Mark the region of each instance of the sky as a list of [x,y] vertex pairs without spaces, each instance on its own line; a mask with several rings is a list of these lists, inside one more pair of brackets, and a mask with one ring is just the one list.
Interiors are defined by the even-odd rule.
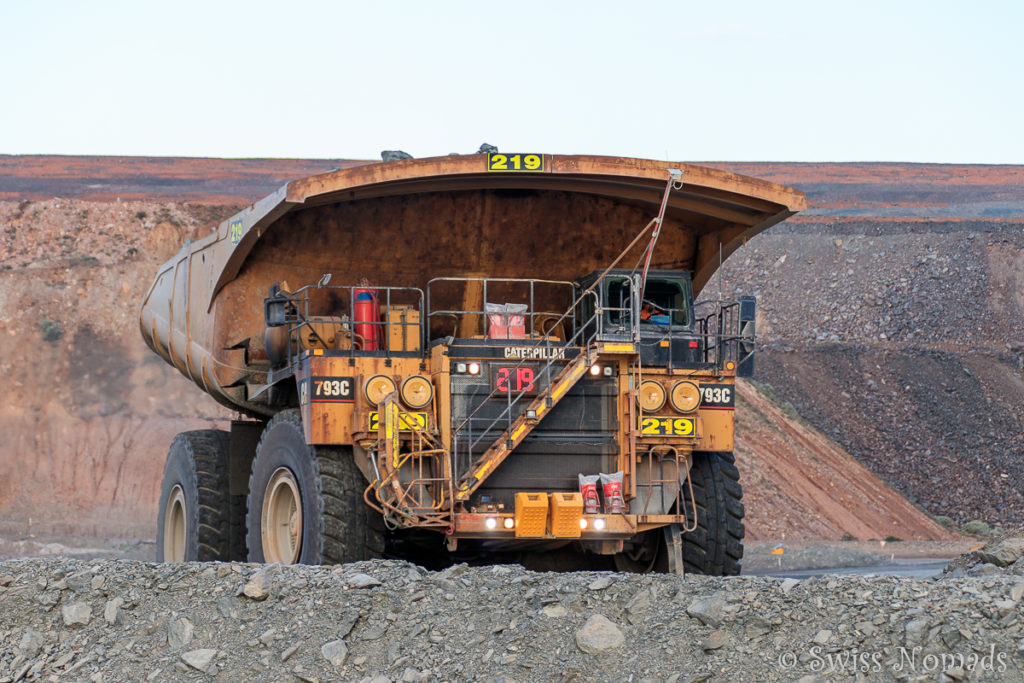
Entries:
[[1024,1],[1002,1],[729,2],[561,0],[372,2],[62,1],[0,1],[0,154],[38,154],[379,159],[381,149],[401,149],[416,157],[475,152],[484,141],[504,151],[619,155],[681,161],[889,161],[963,163],[1024,163]]

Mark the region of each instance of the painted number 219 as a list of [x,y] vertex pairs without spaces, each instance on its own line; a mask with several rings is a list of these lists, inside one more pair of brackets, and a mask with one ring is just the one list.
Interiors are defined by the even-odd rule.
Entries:
[[543,156],[538,154],[516,154],[510,155],[495,153],[489,155],[488,162],[488,170],[493,171],[543,171]]

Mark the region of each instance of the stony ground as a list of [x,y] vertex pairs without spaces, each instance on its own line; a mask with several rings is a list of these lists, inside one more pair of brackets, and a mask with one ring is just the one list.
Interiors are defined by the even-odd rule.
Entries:
[[633,681],[1006,680],[1024,677],[1024,624],[1020,617],[1024,577],[1012,574],[931,580],[849,577],[805,580],[595,573],[533,573],[512,565],[472,568],[459,564],[437,574],[400,561],[380,561],[326,568],[211,564],[161,565],[121,560],[30,559],[0,562],[0,681],[174,681],[178,680],[327,681]]

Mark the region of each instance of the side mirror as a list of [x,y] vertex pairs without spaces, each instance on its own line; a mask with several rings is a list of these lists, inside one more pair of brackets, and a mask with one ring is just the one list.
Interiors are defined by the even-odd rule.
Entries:
[[756,297],[748,295],[739,297],[739,332],[740,336],[737,372],[738,377],[752,377],[754,373],[754,354],[756,347]]
[[264,302],[265,318],[265,323],[267,327],[279,327],[287,324],[286,315],[286,308],[288,300],[283,298],[277,299],[266,298]]
[[288,324],[288,308],[291,300],[287,297],[278,284],[270,286],[269,295],[264,301],[264,314],[266,327],[280,327]]

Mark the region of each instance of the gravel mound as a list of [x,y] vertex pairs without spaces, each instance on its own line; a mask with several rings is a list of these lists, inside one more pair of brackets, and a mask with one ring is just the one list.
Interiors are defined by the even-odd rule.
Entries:
[[944,571],[945,575],[955,578],[966,576],[978,577],[1008,575],[1013,576],[1024,576],[1024,534],[1020,528],[969,552],[963,554],[951,562]]
[[851,576],[804,580],[765,578],[529,572],[517,566],[468,567],[460,564],[435,573],[401,561],[376,561],[329,567],[205,563],[166,565],[112,560],[35,559],[0,562],[0,683],[28,680],[109,681],[231,680],[272,681],[685,681],[820,680],[840,678],[938,680],[942,671],[955,681],[984,674],[1006,680],[1024,677],[1024,625],[1019,618],[1024,579],[1011,575],[931,581]]
[[1020,295],[1024,260],[1024,231],[1020,222],[829,222],[824,219],[812,222],[787,221],[754,238],[725,262],[722,271],[706,286],[703,296],[751,294],[758,296],[758,354],[755,377],[800,415],[927,513],[951,517],[959,524],[976,519],[994,526],[1024,523],[1024,464],[1018,456],[1024,449],[1024,302]]

